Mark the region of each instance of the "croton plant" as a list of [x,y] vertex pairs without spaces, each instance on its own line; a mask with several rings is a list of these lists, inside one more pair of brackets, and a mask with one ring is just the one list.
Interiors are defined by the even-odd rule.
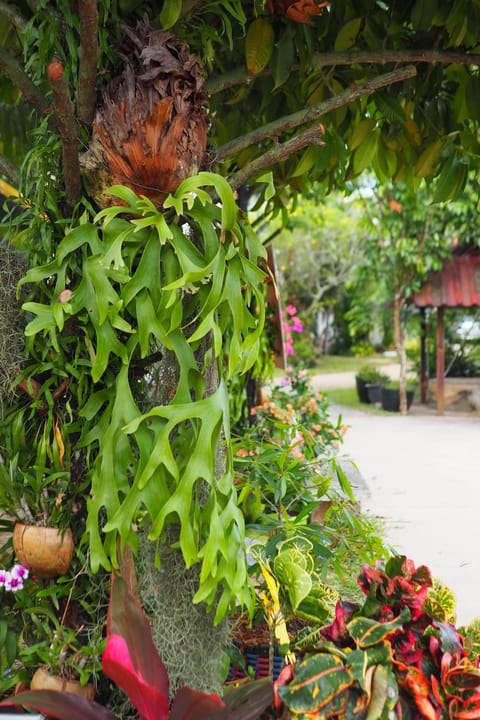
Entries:
[[415,569],[414,563],[403,556],[396,556],[376,567],[364,567],[357,580],[366,597],[363,605],[341,602],[337,603],[334,623],[321,629],[316,646],[295,664],[293,680],[278,689],[278,695],[289,718],[321,718],[337,720],[478,720],[480,716],[480,668],[467,657],[462,638],[453,625],[435,620],[425,611],[425,603],[432,580],[430,570],[423,565]]

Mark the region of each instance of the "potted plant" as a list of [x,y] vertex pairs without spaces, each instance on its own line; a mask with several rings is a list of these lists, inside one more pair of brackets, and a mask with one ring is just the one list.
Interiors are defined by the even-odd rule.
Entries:
[[43,385],[30,379],[23,383],[27,391],[25,400],[5,410],[0,426],[0,507],[7,515],[15,520],[13,531],[13,544],[17,559],[40,577],[53,577],[67,572],[73,553],[73,536],[70,527],[78,507],[77,495],[81,490],[81,482],[72,482],[71,465],[71,449],[69,439],[63,428],[61,415],[47,381]]
[[365,403],[369,403],[380,402],[380,388],[389,381],[389,376],[381,372],[374,364],[366,364],[361,366],[355,376],[357,393],[359,401]]
[[31,572],[40,577],[53,577],[65,574],[69,569],[72,558],[74,546],[72,530],[67,526],[72,520],[72,506],[73,500],[70,488],[70,474],[66,471],[52,472],[36,469],[22,471],[18,465],[18,457],[8,460],[2,458],[0,464],[0,506],[14,519],[12,537],[13,548],[18,561],[28,567]]
[[74,578],[62,578],[54,582],[37,577],[24,566],[12,561],[11,546],[3,549],[0,573],[0,602],[2,609],[0,627],[0,696],[5,697],[20,687],[38,687],[45,682],[74,690],[91,697],[97,684],[101,668],[100,659],[104,646],[105,619],[104,610],[108,600],[109,586],[109,575],[98,574],[95,595],[91,597],[91,584],[85,572],[85,557],[80,549],[76,552],[74,560]]
[[24,659],[27,653],[34,660],[37,667],[30,681],[30,690],[46,689],[59,690],[90,699],[95,697],[95,686],[91,679],[95,674],[92,667],[96,662],[96,658],[100,656],[104,645],[103,638],[96,639],[92,634],[88,639],[88,645],[80,643],[79,631],[75,628],[58,625],[52,638],[29,647],[23,654]]
[[[400,389],[398,381],[391,381],[381,388],[381,405],[383,410],[393,412],[399,412],[400,408]],[[410,408],[414,398],[415,390],[413,386],[409,385],[407,388],[407,409]]]

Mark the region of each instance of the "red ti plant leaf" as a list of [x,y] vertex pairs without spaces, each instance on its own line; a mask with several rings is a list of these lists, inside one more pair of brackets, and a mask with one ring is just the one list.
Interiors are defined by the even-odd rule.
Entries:
[[208,720],[257,720],[261,717],[268,706],[272,705],[273,699],[273,684],[270,678],[264,678],[253,681],[249,681],[236,687],[229,687],[226,691],[223,697],[224,703],[224,707],[208,716]]
[[195,720],[212,716],[221,708],[225,707],[225,703],[215,694],[209,694],[194,690],[188,686],[184,686],[178,690],[173,702],[170,715],[170,720]]
[[282,711],[283,703],[279,693],[279,688],[289,684],[294,677],[295,671],[295,665],[291,664],[285,664],[273,685],[273,707],[277,715],[280,716]]
[[60,720],[117,720],[116,716],[106,708],[88,699],[69,693],[52,690],[37,690],[35,691],[27,691],[14,697],[10,697],[8,701],[0,703],[1,706],[12,705],[23,706],[31,708],[45,714],[46,716]]
[[147,720],[167,720],[169,704],[169,683],[167,671],[154,644],[149,621],[139,603],[130,591],[122,577],[114,574],[112,578],[111,594],[107,622],[107,641],[102,660],[102,666],[105,674],[126,692],[131,702],[137,709],[141,718]]

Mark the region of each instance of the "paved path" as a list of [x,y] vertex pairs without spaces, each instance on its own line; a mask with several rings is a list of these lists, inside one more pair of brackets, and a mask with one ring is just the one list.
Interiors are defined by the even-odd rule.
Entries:
[[[355,387],[355,373],[351,372],[341,372],[337,373],[329,373],[315,376],[313,379],[314,384],[324,390],[351,387]],[[394,380],[399,380],[399,366],[396,362],[391,364],[378,365],[378,370],[387,375]]]
[[[457,625],[466,624],[480,614],[480,417],[474,414],[447,414],[441,417],[416,405],[406,417],[398,414],[379,415],[331,405],[332,416],[341,413],[349,429],[345,437],[344,448],[345,462],[354,461],[361,475],[358,492],[363,508],[384,519],[387,540],[399,551],[411,558],[416,565],[427,564],[433,574],[454,591],[457,598]],[[329,391],[331,379],[327,375],[315,378],[315,387]]]

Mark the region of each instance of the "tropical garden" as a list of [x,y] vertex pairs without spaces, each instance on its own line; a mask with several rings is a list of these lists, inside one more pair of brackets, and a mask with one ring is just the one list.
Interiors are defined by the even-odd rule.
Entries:
[[[474,212],[480,158],[478,92],[479,1],[299,0],[168,0],[144,3],[140,0],[20,0],[0,3],[0,174],[5,198],[1,228],[0,457],[1,558],[0,691],[6,707],[29,707],[58,718],[289,718],[474,718],[480,715],[478,628],[456,628],[453,597],[418,559],[406,559],[384,544],[377,521],[362,514],[338,457],[345,428],[298,365],[278,378],[273,368],[303,335],[315,336],[318,308],[345,305],[349,335],[362,343],[374,293],[391,290],[394,313],[394,342],[405,370],[404,316],[408,297],[448,253],[459,224]],[[260,678],[243,644],[248,629],[264,635],[266,678]],[[320,227],[331,210],[346,231],[305,243],[315,221]],[[270,248],[276,241],[286,256],[280,263],[286,287],[281,308]],[[53,558],[40,565],[33,551],[53,545]],[[315,252],[325,272],[310,279]]]

